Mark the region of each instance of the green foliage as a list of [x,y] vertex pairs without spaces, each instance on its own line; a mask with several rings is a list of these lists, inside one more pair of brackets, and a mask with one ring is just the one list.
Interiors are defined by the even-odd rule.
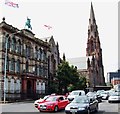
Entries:
[[62,93],[63,94],[69,91],[71,91],[75,89],[84,89],[86,86],[86,78],[79,75],[78,71],[77,73],[77,68],[73,66],[69,66],[69,63],[65,61],[62,61],[62,62],[58,67],[56,79],[57,77],[59,84],[58,89],[59,93]]

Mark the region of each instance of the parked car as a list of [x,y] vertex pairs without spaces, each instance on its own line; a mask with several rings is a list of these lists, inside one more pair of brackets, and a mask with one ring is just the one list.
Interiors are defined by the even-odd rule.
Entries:
[[102,102],[102,97],[95,92],[89,92],[86,94],[89,98],[93,98],[97,100],[98,100],[98,104],[100,102]]
[[107,91],[105,91],[101,93],[102,99],[104,100],[108,100],[109,96],[109,92]]
[[34,101],[34,105],[37,109],[38,108],[38,104],[42,102],[47,99],[50,95],[46,95],[48,96],[44,96],[44,97]]
[[85,95],[85,91],[83,90],[75,90],[71,92],[67,97],[70,102],[77,96]]
[[76,97],[75,97],[73,101],[65,107],[65,113],[68,114],[73,114],[71,113],[76,114],[86,113],[89,114],[91,112],[95,112],[96,111],[97,113],[98,109],[98,101],[95,99],[89,99],[89,97],[85,96],[78,96]]
[[97,90],[97,95],[100,95],[101,97],[101,93],[102,93],[106,90]]
[[43,111],[47,111],[51,112],[52,111],[57,112],[58,110],[65,109],[66,105],[70,102],[69,101],[65,96],[61,95],[57,95],[53,96],[49,96],[45,101],[44,99],[44,102],[38,104],[38,109],[40,112]]
[[109,96],[108,101],[109,103],[114,102],[120,102],[120,92],[115,92],[110,95],[112,96]]

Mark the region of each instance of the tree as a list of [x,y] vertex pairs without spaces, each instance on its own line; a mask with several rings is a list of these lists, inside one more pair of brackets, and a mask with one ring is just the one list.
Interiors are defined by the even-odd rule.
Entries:
[[67,91],[66,88],[70,83],[71,79],[70,78],[70,74],[69,70],[70,72],[70,67],[68,63],[69,62],[63,61],[58,67],[57,73],[57,77],[59,85],[59,93],[62,93]]
[[69,63],[64,60],[64,62],[63,60],[59,66],[58,65],[57,75],[56,77],[58,81],[58,90],[60,94],[64,94],[68,92],[69,91],[71,91],[75,89],[84,89],[86,85],[86,79],[84,77],[80,77],[78,72],[77,71],[77,67],[71,66],[70,67]]

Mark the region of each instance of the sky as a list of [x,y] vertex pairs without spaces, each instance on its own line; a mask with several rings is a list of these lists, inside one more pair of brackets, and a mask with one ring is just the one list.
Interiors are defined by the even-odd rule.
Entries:
[[[0,2],[1,12],[0,18],[2,22],[2,20],[3,15],[6,19],[6,22],[11,25],[18,28],[19,29],[24,29],[27,18],[28,16],[31,20],[32,32],[35,33],[36,38],[41,38],[48,37],[53,35],[55,42],[58,42],[59,46],[60,54],[61,58],[64,52],[66,57],[67,58],[84,57],[86,56],[86,52],[88,33],[88,29],[91,3],[92,1],[96,22],[96,23],[98,27],[99,36],[101,44],[103,61],[104,69],[104,75],[106,76],[108,72],[112,72],[117,71],[118,67],[118,1],[116,0],[62,0],[9,0],[19,5],[19,8],[15,8],[5,5],[5,0],[1,0]],[[48,25],[52,27],[51,29],[47,29],[44,25]]]

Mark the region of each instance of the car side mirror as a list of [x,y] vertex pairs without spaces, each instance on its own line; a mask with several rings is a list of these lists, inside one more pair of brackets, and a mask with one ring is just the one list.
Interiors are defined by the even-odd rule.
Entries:
[[58,99],[58,103],[59,102],[62,100]]

